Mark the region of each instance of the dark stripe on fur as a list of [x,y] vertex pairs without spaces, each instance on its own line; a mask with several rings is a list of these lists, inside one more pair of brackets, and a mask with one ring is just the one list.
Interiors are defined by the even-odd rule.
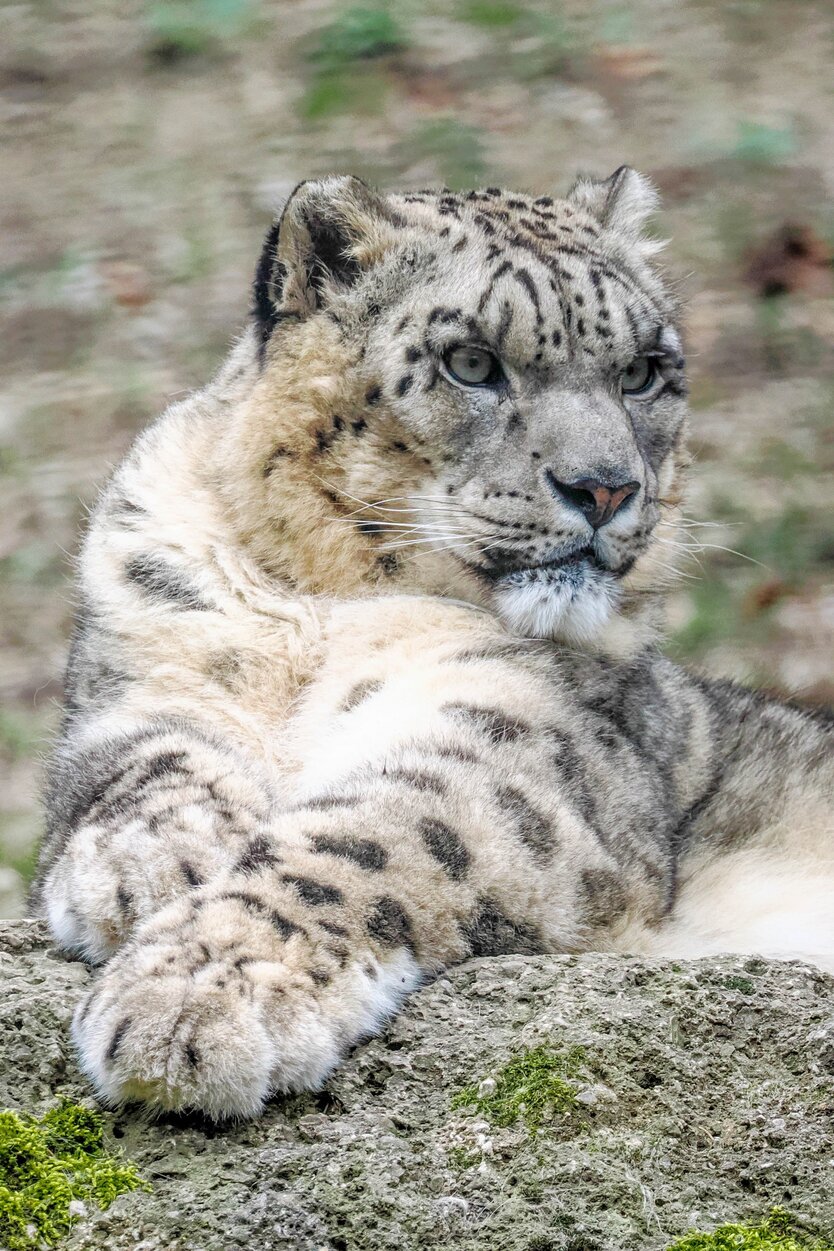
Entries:
[[498,789],[496,797],[501,808],[511,819],[520,838],[529,849],[537,862],[542,865],[547,864],[551,858],[556,840],[551,826],[543,814],[534,807],[521,791],[514,787],[509,786]]
[[148,553],[136,556],[125,564],[125,575],[128,581],[139,588],[150,598],[160,603],[167,603],[186,610],[206,611],[211,609],[211,605],[204,600],[185,575],[160,556]]
[[540,933],[536,927],[523,923],[512,922],[492,899],[484,898],[479,901],[478,907],[461,927],[461,933],[472,956],[479,957],[509,954],[539,955],[545,950]]
[[316,853],[337,856],[350,861],[371,872],[378,872],[386,867],[388,860],[388,853],[381,845],[370,839],[355,837],[332,837],[325,835],[320,835],[313,838],[313,848]]
[[442,821],[425,818],[419,822],[419,832],[428,851],[443,867],[453,880],[458,881],[465,876],[470,864],[470,855],[459,834]]

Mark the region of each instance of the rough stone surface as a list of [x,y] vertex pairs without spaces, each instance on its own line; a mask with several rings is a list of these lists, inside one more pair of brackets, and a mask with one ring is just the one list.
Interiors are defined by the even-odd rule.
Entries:
[[[258,1123],[218,1130],[191,1118],[168,1118],[149,1125],[137,1110],[107,1116],[108,1130],[154,1187],[153,1194],[129,1194],[76,1228],[67,1246],[110,1251],[225,1251],[242,1246],[299,1251],[378,1251],[449,1247],[469,1251],[661,1251],[688,1227],[755,1218],[780,1203],[830,1235],[834,1229],[834,979],[801,965],[728,957],[683,964],[596,955],[489,959],[464,964],[417,995],[384,1037],[360,1048],[321,1094],[275,1101]],[[36,923],[0,924],[0,1104],[41,1112],[58,1093],[88,1099],[67,1035],[72,1006],[90,977],[83,966],[57,957]],[[536,1136],[520,1123],[498,1130],[472,1108],[451,1109],[455,1093],[494,1074],[514,1055],[541,1044],[560,1050],[580,1044],[588,1060],[574,1113],[547,1122]]]

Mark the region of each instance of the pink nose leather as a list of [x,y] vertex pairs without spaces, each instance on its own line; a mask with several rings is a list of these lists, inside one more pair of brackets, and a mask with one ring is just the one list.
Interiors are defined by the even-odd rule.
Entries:
[[639,483],[632,481],[613,486],[609,486],[593,478],[584,478],[568,483],[558,481],[553,475],[549,475],[549,481],[555,493],[584,514],[593,528],[598,529],[611,519],[626,500],[639,491]]

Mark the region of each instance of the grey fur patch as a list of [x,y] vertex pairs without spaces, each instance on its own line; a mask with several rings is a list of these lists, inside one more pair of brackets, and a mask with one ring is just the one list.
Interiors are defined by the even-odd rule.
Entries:
[[540,954],[545,950],[540,933],[536,927],[521,922],[517,923],[510,920],[492,900],[485,898],[480,900],[477,908],[470,917],[461,927],[461,932],[473,957],[478,957],[508,954]]
[[627,892],[616,871],[605,868],[589,868],[581,871],[579,889],[581,912],[583,923],[593,928],[598,928],[611,923],[624,913],[628,905]]
[[131,675],[125,666],[122,648],[116,636],[105,628],[99,616],[86,604],[82,604],[78,611],[71,640],[65,678],[66,708],[67,721],[91,705],[98,706],[111,705],[117,702],[129,684]]
[[535,808],[521,791],[513,787],[502,787],[497,790],[496,797],[500,806],[512,819],[519,836],[540,864],[548,863],[553,852],[555,843],[555,834],[549,822],[542,813]]
[[178,570],[162,556],[148,553],[131,558],[125,565],[125,575],[128,581],[139,588],[150,598],[160,603],[171,604],[181,609],[196,611],[209,611],[213,608],[200,594],[182,571]]
[[441,821],[424,817],[419,824],[419,832],[429,853],[439,862],[453,880],[458,881],[464,877],[470,864],[471,857],[460,836],[450,827]]
[[554,765],[564,784],[569,798],[580,815],[591,827],[603,842],[600,819],[595,798],[588,785],[588,770],[580,756],[579,751],[569,735],[557,727],[548,727],[547,737],[558,746],[558,752],[554,759]]

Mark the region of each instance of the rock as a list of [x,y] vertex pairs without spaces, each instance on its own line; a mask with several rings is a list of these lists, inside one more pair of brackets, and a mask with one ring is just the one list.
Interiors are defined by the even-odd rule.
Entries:
[[[476,1251],[661,1251],[692,1225],[707,1230],[724,1221],[756,1220],[780,1204],[830,1236],[834,1226],[834,979],[802,965],[732,957],[675,963],[593,954],[582,956],[489,958],[464,964],[418,994],[382,1038],[360,1047],[320,1094],[276,1099],[259,1122],[219,1129],[192,1117],[169,1117],[150,1124],[137,1109],[106,1115],[109,1137],[133,1160],[154,1191],[122,1196],[107,1211],[83,1215],[66,1246],[101,1251],[223,1251],[250,1246],[266,1251],[405,1251],[442,1248]],[[90,977],[84,966],[56,956],[42,927],[29,921],[0,924],[0,1100],[13,1109],[42,1112],[58,1093],[88,1099],[67,1035],[71,1010]],[[522,1121],[503,1127],[490,1122],[489,1099],[507,1061],[542,1045],[560,1052],[581,1048],[583,1072],[577,1089],[595,1092],[532,1133]],[[481,1107],[451,1107],[464,1086],[483,1092]]]

